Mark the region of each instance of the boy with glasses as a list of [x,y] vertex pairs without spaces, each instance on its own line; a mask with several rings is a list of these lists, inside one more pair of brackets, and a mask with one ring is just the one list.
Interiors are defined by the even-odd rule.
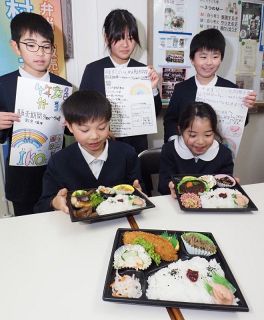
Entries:
[[[15,71],[0,77],[0,143],[4,143],[9,138],[11,142],[14,121],[19,121],[19,115],[14,113],[16,96],[17,80],[19,76],[68,86],[72,86],[69,82],[47,71],[50,64],[54,47],[54,36],[52,28],[48,21],[40,15],[33,13],[24,12],[15,16],[11,22],[11,45],[17,55],[22,57],[24,63],[22,67]],[[46,166],[30,167],[9,166],[9,153],[6,164],[6,181],[5,186],[6,198],[13,202],[14,211],[16,216],[33,213],[33,208],[41,193],[42,187],[42,179]],[[24,94],[30,94],[29,92]]]

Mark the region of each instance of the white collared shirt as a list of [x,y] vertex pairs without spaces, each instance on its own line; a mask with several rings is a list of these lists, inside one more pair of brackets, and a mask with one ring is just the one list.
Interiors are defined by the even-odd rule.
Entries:
[[96,158],[92,155],[86,150],[78,143],[78,145],[82,154],[84,158],[91,170],[96,179],[98,179],[104,163],[107,160],[108,156],[108,140],[106,140],[105,148],[104,149],[100,156]]
[[123,64],[119,64],[115,62],[111,56],[109,56],[115,68],[126,68],[128,65],[130,61],[130,59],[125,63]]
[[195,80],[197,88],[202,87],[211,87],[215,86],[217,82],[218,77],[216,74],[214,77],[209,83],[205,84],[201,84],[197,78],[197,75],[195,75]]
[[50,82],[50,75],[48,71],[41,77],[36,77],[26,71],[21,67],[19,67],[19,72],[21,76],[26,78],[38,80],[48,82]]
[[205,153],[197,156],[193,155],[189,148],[186,145],[184,141],[182,136],[177,136],[179,137],[174,140],[174,146],[176,151],[181,158],[187,160],[192,159],[194,158],[196,163],[199,159],[200,159],[204,161],[210,161],[214,159],[218,153],[219,149],[219,143],[215,140],[214,139],[213,143]]

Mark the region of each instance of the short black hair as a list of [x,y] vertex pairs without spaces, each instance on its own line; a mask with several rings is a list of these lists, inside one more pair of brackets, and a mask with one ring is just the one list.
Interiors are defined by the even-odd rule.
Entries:
[[220,51],[221,55],[221,60],[223,60],[225,51],[225,46],[226,44],[225,39],[222,33],[217,29],[211,28],[212,29],[207,29],[202,31],[194,36],[191,42],[190,47],[190,54],[189,56],[192,61],[196,52],[202,49],[205,49],[211,51]]
[[80,125],[88,121],[101,120],[110,121],[112,115],[111,106],[110,102],[105,96],[100,93],[96,91],[88,90],[81,91],[77,91],[70,96],[64,101],[62,105],[62,109],[65,119],[69,124],[76,123]]
[[18,45],[22,35],[28,31],[31,35],[35,33],[39,34],[46,39],[49,40],[52,45],[54,45],[54,35],[52,27],[48,21],[42,16],[38,14],[30,12],[24,12],[17,14],[11,21],[10,25],[11,31],[11,36],[12,40],[16,42]]
[[218,123],[217,119],[217,115],[215,111],[212,107],[212,106],[206,103],[202,102],[193,102],[185,107],[180,115],[178,125],[178,129],[180,134],[182,134],[188,127],[192,127],[192,124],[196,116],[197,117],[202,118],[206,118],[210,121],[212,129],[217,139],[221,142],[223,141],[221,134],[219,133],[217,123]]
[[134,39],[136,43],[140,46],[140,43],[137,23],[135,17],[128,11],[124,9],[114,9],[106,16],[103,27],[106,39],[107,39],[107,45],[109,49],[111,49],[111,45],[124,38],[126,29],[127,29],[130,37]]

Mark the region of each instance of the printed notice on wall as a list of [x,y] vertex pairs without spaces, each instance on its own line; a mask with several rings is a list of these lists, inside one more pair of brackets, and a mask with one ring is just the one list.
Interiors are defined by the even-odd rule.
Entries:
[[105,87],[106,95],[112,105],[112,109],[111,130],[115,137],[122,137],[156,133],[157,129],[154,100],[153,94],[149,77],[147,67],[136,67],[134,68],[130,67],[128,68],[105,68],[104,72],[105,82]]
[[14,122],[13,131],[11,144],[10,165],[15,166],[24,166],[33,167],[46,165],[51,155],[62,148],[64,129],[64,118],[61,111],[61,103],[72,93],[72,88],[67,86],[20,77],[18,77],[16,99],[15,112],[20,115],[20,122]]
[[219,30],[226,36],[231,36],[236,37],[239,30],[239,19],[241,12],[241,0],[220,0],[222,1],[216,0],[200,0],[200,11],[199,15],[200,19],[199,24],[201,30],[205,30],[211,28],[215,28]]
[[183,30],[185,26],[184,26],[186,19],[185,15],[186,15],[185,5],[184,4],[184,0],[163,0],[164,23],[163,26],[164,31],[181,31]]
[[159,31],[159,47],[160,51],[159,56],[159,67],[165,66],[169,66],[173,67],[178,66],[183,66],[190,67],[191,65],[188,59],[187,49],[189,48],[190,43],[192,34],[183,32],[173,32]]
[[240,57],[238,63],[238,73],[241,74],[248,74],[255,75],[256,71],[256,63],[257,63],[256,59],[257,45],[257,41],[253,40],[244,40],[240,45]]
[[201,87],[197,89],[196,101],[200,101],[205,102],[209,104],[213,107],[217,114],[218,120],[218,127],[221,134],[223,138],[223,142],[232,152],[234,159],[237,155],[245,124],[248,108],[244,105],[243,100],[246,95],[248,95],[251,90],[233,88],[213,87]]

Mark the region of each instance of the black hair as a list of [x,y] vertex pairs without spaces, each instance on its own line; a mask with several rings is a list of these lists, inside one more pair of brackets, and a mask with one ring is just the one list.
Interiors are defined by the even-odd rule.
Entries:
[[46,39],[50,41],[53,46],[54,44],[54,35],[52,27],[48,21],[42,16],[38,14],[30,12],[24,12],[17,14],[11,21],[10,25],[11,31],[11,37],[13,41],[15,41],[19,46],[19,42],[23,34],[27,32],[27,30],[31,34],[35,33],[39,34]]
[[88,90],[82,91],[77,91],[70,96],[64,101],[62,105],[62,109],[65,119],[69,124],[76,123],[80,125],[88,121],[101,120],[110,121],[112,113],[111,109],[111,105],[109,101],[105,96],[100,93],[96,91]]
[[115,9],[110,12],[105,19],[103,27],[107,43],[108,48],[111,49],[111,45],[116,43],[118,41],[125,38],[125,32],[127,28],[130,37],[140,46],[140,43],[137,23],[135,17],[128,11],[124,9]]
[[215,111],[209,104],[202,102],[193,102],[185,107],[180,115],[178,126],[179,133],[182,134],[188,127],[192,127],[193,122],[195,119],[195,117],[203,118],[207,118],[210,121],[212,129],[217,139],[221,142],[223,141],[222,137],[218,130],[217,123],[217,115]]
[[211,51],[220,51],[221,55],[221,60],[223,60],[225,51],[225,46],[226,44],[225,39],[222,33],[217,29],[211,28],[212,29],[207,29],[202,31],[194,36],[191,42],[190,47],[190,54],[189,56],[191,60],[193,60],[196,52],[202,49],[205,49]]

